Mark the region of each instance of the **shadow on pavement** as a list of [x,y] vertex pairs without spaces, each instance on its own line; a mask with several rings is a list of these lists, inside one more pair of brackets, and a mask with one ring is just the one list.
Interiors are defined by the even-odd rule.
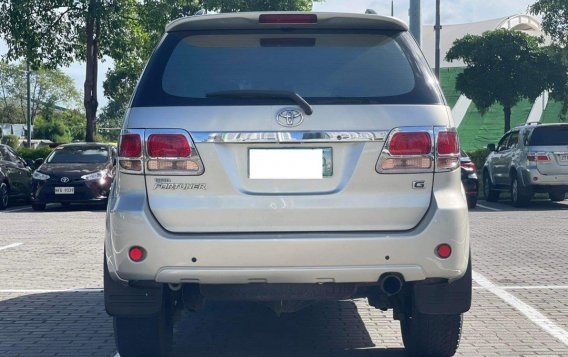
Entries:
[[[374,346],[354,303],[350,300],[318,304],[295,313],[278,316],[262,305],[243,303],[208,303],[204,309],[195,313],[185,313],[175,326],[174,337],[173,357],[190,356],[248,356],[357,356],[401,357],[405,355],[402,348],[388,349]],[[11,293],[0,293],[0,356],[52,356],[57,354],[76,356],[114,356],[116,352],[114,342],[112,320],[104,311],[103,294],[99,291],[86,292],[66,292],[44,293],[10,297]]]
[[[479,204],[489,207],[504,211],[557,211],[568,210],[568,199],[560,202],[554,202],[547,199],[540,199],[538,200],[532,200],[527,207],[518,208],[513,206],[512,205],[510,200],[501,200],[498,202],[494,202],[480,201]],[[482,207],[476,208],[469,211],[486,211],[486,209]]]
[[351,301],[320,303],[294,313],[278,316],[263,305],[248,303],[207,303],[206,308],[200,312],[186,314],[176,326],[174,333],[174,356],[331,356],[405,356],[404,349],[388,349],[375,347],[359,314],[355,303]]

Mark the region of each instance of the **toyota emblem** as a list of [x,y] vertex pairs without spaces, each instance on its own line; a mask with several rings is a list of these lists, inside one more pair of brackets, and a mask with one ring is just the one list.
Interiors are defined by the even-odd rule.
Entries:
[[276,119],[278,123],[282,126],[289,127],[295,127],[299,125],[303,122],[304,118],[303,114],[298,110],[291,108],[281,109],[277,114]]
[[71,180],[67,177],[63,177],[59,180],[63,183],[67,183]]

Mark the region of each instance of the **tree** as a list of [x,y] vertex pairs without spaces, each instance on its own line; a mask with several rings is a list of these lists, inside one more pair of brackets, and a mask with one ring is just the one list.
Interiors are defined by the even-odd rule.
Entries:
[[468,35],[460,39],[456,40],[446,56],[446,60],[451,61],[460,59],[464,61],[467,67],[456,77],[456,90],[462,93],[472,100],[480,112],[484,114],[494,103],[498,103],[503,107],[504,115],[504,132],[510,131],[511,108],[524,98],[534,101],[544,90],[551,89],[554,85],[554,71],[558,69],[547,54],[547,49],[540,46],[543,40],[518,31],[500,29],[486,32],[480,36]]
[[[49,103],[52,105],[67,108],[76,108],[80,102],[79,95],[71,78],[58,69],[52,70],[42,68],[32,74],[31,79],[31,114],[32,122],[42,107]],[[27,105],[26,100],[27,96],[26,75],[26,66],[23,64],[18,65],[5,63],[0,63],[0,122],[9,123],[25,123],[27,118],[26,109]]]
[[95,141],[96,119],[98,105],[97,92],[98,62],[105,55],[117,60],[127,55],[131,49],[127,40],[136,24],[136,0],[3,0],[0,5],[0,34],[3,34],[8,47],[7,59],[23,59],[35,69],[45,66],[53,68],[79,60],[86,62],[86,75],[83,100],[87,122],[86,129],[86,141]]
[[568,110],[568,16],[568,2],[561,0],[538,0],[535,4],[530,7],[533,14],[542,16],[542,27],[545,33],[551,37],[554,43],[549,49],[551,57],[559,67],[565,67],[558,71],[558,76],[556,79],[556,83],[551,93],[551,97],[559,101],[563,102],[562,116],[565,117]]

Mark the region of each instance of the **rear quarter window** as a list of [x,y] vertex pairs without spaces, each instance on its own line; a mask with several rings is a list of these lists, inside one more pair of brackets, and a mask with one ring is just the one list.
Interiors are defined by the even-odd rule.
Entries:
[[443,98],[430,70],[409,34],[402,32],[389,32],[307,33],[283,33],[279,31],[251,31],[238,33],[178,32],[168,34],[151,59],[143,76],[133,101],[133,106],[275,104],[284,104],[281,99],[249,99],[245,101],[233,98],[208,98],[206,94],[221,91],[248,90],[279,90],[296,92],[313,104],[351,103],[356,104],[443,104]]
[[529,141],[529,146],[568,146],[568,125],[564,125],[560,126],[554,126],[538,127],[534,129]]

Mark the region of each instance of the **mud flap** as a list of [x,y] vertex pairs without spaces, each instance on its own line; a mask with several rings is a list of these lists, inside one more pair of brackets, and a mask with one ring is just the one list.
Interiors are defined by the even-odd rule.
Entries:
[[152,282],[145,283],[135,286],[125,285],[119,282],[114,281],[109,275],[105,258],[104,269],[104,292],[105,308],[108,314],[112,316],[125,317],[139,317],[155,315],[161,312],[163,295],[163,285]]
[[463,277],[450,283],[446,281],[434,280],[427,280],[420,282],[414,284],[412,292],[413,293],[414,311],[421,314],[441,314],[445,315],[454,314],[460,314],[468,311],[471,307],[472,293],[472,278],[471,257],[466,272]]

